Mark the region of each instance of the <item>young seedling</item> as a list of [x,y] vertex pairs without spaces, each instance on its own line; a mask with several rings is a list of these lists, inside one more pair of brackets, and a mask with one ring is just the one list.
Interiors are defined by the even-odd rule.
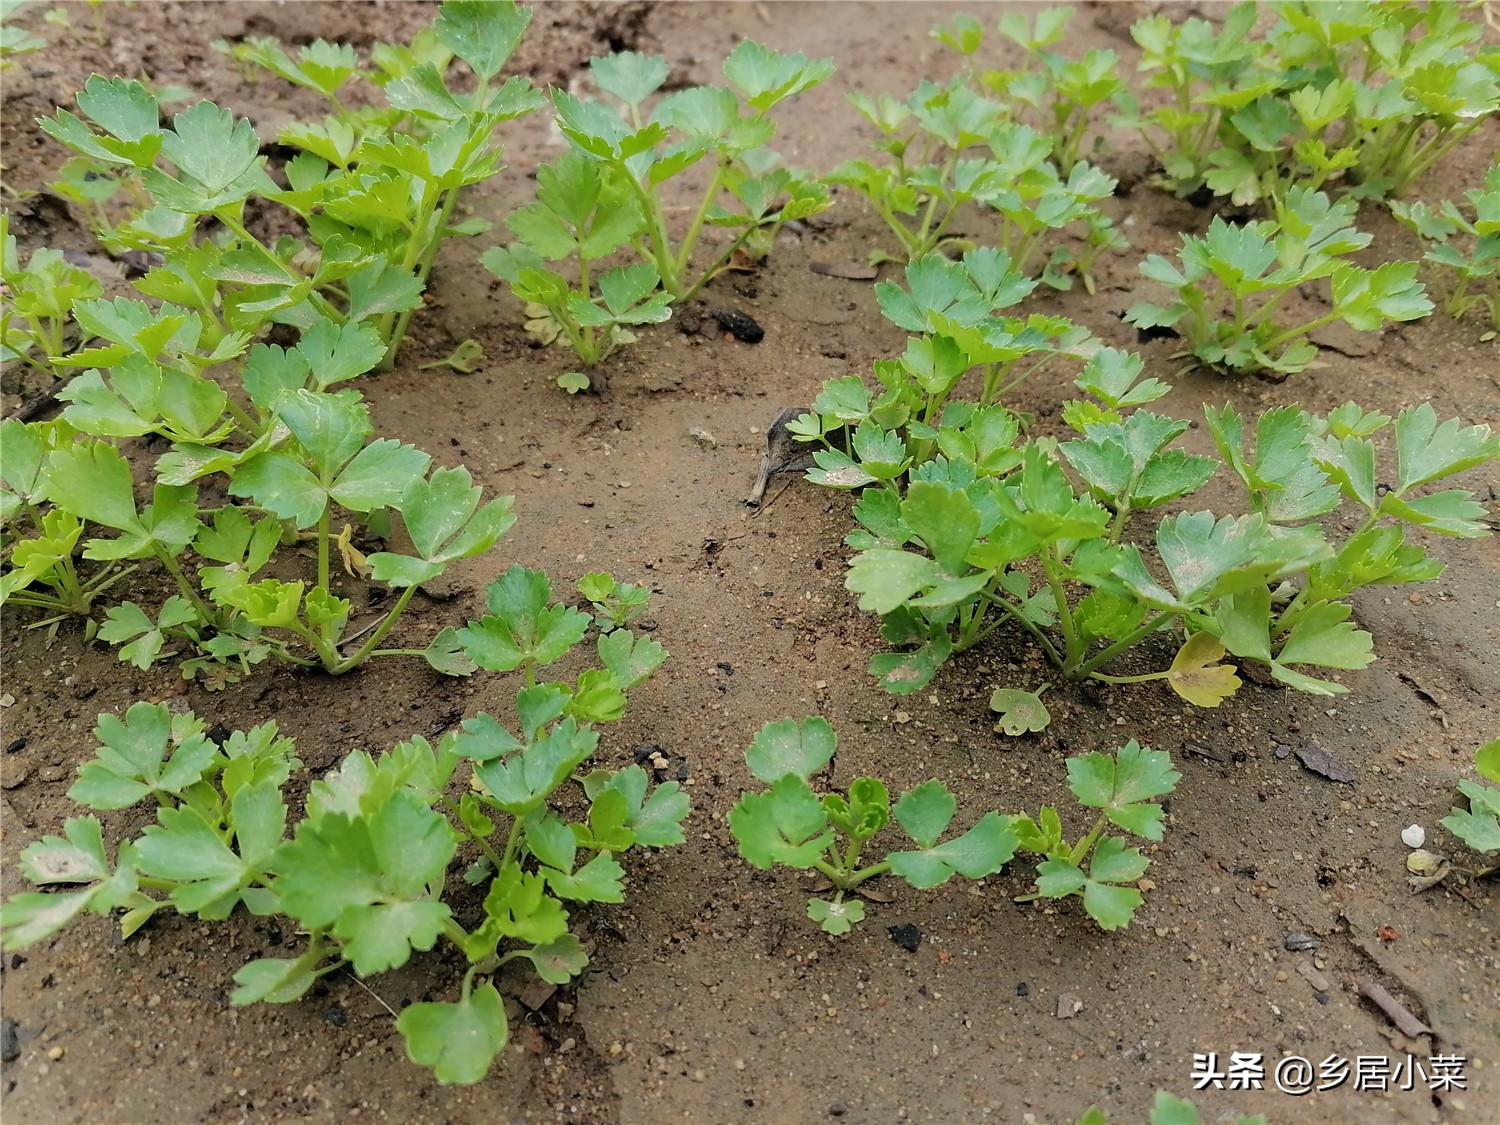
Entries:
[[[1388,492],[1377,489],[1375,435],[1392,421],[1349,404],[1320,419],[1292,406],[1262,414],[1252,437],[1235,409],[1206,410],[1208,429],[1247,496],[1243,515],[1183,511],[1159,520],[1152,543],[1140,547],[1124,537],[1132,518],[1192,494],[1214,474],[1220,462],[1174,447],[1190,423],[1139,409],[1171,389],[1157,380],[1141,380],[1140,357],[1100,347],[1074,383],[1095,400],[1066,403],[1061,416],[1080,436],[1065,443],[1039,439],[1018,445],[1019,422],[1000,406],[958,412],[965,425],[938,429],[938,454],[914,464],[909,436],[923,432],[903,422],[906,438],[868,415],[857,427],[844,464],[833,465],[831,450],[808,478],[830,486],[867,487],[852,511],[860,526],[845,539],[856,551],[845,582],[863,608],[882,615],[884,637],[904,651],[878,654],[869,668],[891,692],[920,691],[945,661],[1008,623],[1026,630],[1068,679],[1128,683],[1159,679],[1195,706],[1215,706],[1240,686],[1224,655],[1265,665],[1274,679],[1300,690],[1329,695],[1348,688],[1298,668],[1362,669],[1374,659],[1370,636],[1353,625],[1348,597],[1361,586],[1431,580],[1442,566],[1406,538],[1406,525],[1456,537],[1484,537],[1483,508],[1460,488],[1424,494],[1427,485],[1500,457],[1500,440],[1485,427],[1442,422],[1428,404],[1404,411],[1393,426],[1397,459]],[[1126,676],[1105,670],[1111,662],[1164,629],[1177,633],[1176,656],[1164,670]],[[1348,502],[1356,512],[1350,535],[1334,540],[1315,521]],[[824,390],[852,403],[858,380],[838,380]]]
[[[819,871],[834,886],[834,898],[811,897],[806,914],[828,934],[843,935],[865,917],[862,901],[847,897],[868,880],[889,871],[919,890],[941,886],[956,874],[975,879],[997,873],[1016,851],[1017,839],[1009,817],[989,811],[969,830],[940,844],[956,813],[957,801],[940,781],[928,781],[907,792],[892,807],[885,783],[865,776],[852,782],[846,795],[830,792],[819,799],[809,781],[831,762],[836,748],[836,734],[824,718],[767,722],[745,754],[752,775],[770,787],[764,792],[745,794],[729,815],[729,825],[742,857],[762,871],[777,865]],[[917,849],[887,852],[882,860],[860,867],[861,851],[887,824],[892,815]]]
[[[337,113],[318,126],[289,126],[281,140],[302,151],[287,164],[285,190],[268,177],[253,127],[208,101],[176,114],[169,129],[160,125],[158,98],[140,82],[92,77],[77,98],[82,118],[64,110],[39,124],[49,135],[148,194],[153,207],[100,233],[112,250],[139,249],[162,253],[168,260],[141,282],[144,293],[184,303],[233,329],[253,330],[273,319],[305,328],[317,317],[374,323],[386,348],[385,366],[393,364],[443,239],[484,230],[485,223],[452,221],[459,191],[501,169],[492,136],[497,125],[541,106],[544,99],[522,78],[494,84],[529,22],[530,12],[507,3],[447,0],[419,50],[378,46],[379,75],[360,72],[352,48],[317,41],[292,59],[271,40],[256,39],[228,51],[327,96]],[[245,204],[252,194],[289,208],[308,234],[263,245],[243,225]],[[357,76],[382,84],[388,107],[368,112],[347,110],[337,91]],[[194,241],[193,230],[210,219],[232,232],[228,241]],[[463,60],[474,77],[450,84],[446,72],[452,58]]]
[[1175,25],[1164,15],[1139,20],[1130,31],[1143,52],[1140,69],[1152,73],[1148,85],[1169,91],[1170,101],[1147,112],[1127,103],[1122,122],[1141,131],[1155,150],[1171,186],[1185,196],[1203,187],[1243,205],[1283,199],[1290,188],[1339,187],[1365,199],[1401,194],[1500,109],[1500,83],[1481,40],[1483,28],[1458,5],[1364,5],[1330,21],[1318,5],[1298,2],[1276,5],[1274,21],[1258,32],[1259,6],[1244,2],[1227,11],[1221,28],[1197,18]]
[[596,611],[595,622],[605,631],[623,628],[643,615],[649,603],[651,592],[647,587],[621,582],[608,573],[591,573],[580,579],[578,586],[580,592]]
[[[703,86],[676,91],[660,99],[648,113],[646,104],[668,80],[669,66],[663,57],[628,51],[591,60],[590,72],[596,86],[618,105],[553,91],[557,125],[579,153],[601,165],[611,189],[602,220],[610,224],[611,240],[622,227],[640,258],[653,266],[664,292],[677,304],[690,299],[760,233],[772,232],[785,222],[819,213],[830,205],[822,182],[782,166],[768,147],[776,132],[771,112],[780,102],[823,83],[833,72],[832,59],[809,60],[800,52],[784,56],[749,39],[740,41],[722,65],[729,87]],[[668,228],[661,187],[701,162],[709,163],[708,181],[685,233],[675,242]],[[736,233],[707,266],[695,272],[691,262],[705,225],[722,226]],[[591,301],[586,285],[578,292],[584,303]]]
[[[901,358],[875,362],[880,389],[874,393],[855,375],[828,382],[810,409],[787,427],[797,439],[819,445],[810,479],[832,487],[853,488],[878,481],[894,490],[902,477],[939,455],[966,456],[994,473],[1014,466],[1018,419],[997,405],[1006,394],[1056,359],[1077,360],[1095,347],[1089,332],[1063,317],[1003,317],[995,314],[1020,302],[1037,284],[1016,271],[1005,252],[984,247],[967,253],[959,263],[933,253],[906,266],[906,288],[889,281],[876,284],[876,296],[885,318],[915,334]],[[980,385],[978,403],[952,401],[966,375],[977,369]]]
[[1468,799],[1469,807],[1466,811],[1455,808],[1439,822],[1468,847],[1479,854],[1500,851],[1500,738],[1483,745],[1476,751],[1474,763],[1476,771],[1491,784],[1464,779],[1458,782],[1458,789]]
[[1474,216],[1470,218],[1451,200],[1444,200],[1437,211],[1422,202],[1408,204],[1392,201],[1391,209],[1395,217],[1431,246],[1424,259],[1440,267],[1438,289],[1443,295],[1443,312],[1457,320],[1477,307],[1488,314],[1489,332],[1480,339],[1491,340],[1500,330],[1500,162],[1487,172],[1482,188],[1465,193]]
[[1075,60],[1048,49],[1065,38],[1075,10],[1070,7],[1039,8],[1032,20],[1023,12],[1004,12],[997,23],[998,32],[1025,52],[1020,70],[982,69],[977,58],[985,37],[982,23],[962,14],[951,25],[935,27],[931,34],[966,58],[970,82],[999,96],[1007,104],[1019,103],[1031,108],[1040,130],[1050,136],[1054,161],[1064,178],[1080,160],[1090,118],[1100,105],[1121,103],[1127,87],[1119,74],[1119,56],[1112,50],[1091,49]]
[[[1148,1120],[1150,1125],[1202,1125],[1202,1119],[1196,1106],[1189,1100],[1177,1097],[1165,1091],[1157,1091]],[[1076,1125],[1109,1125],[1107,1115],[1096,1106],[1092,1106],[1077,1120]],[[1263,1115],[1235,1117],[1229,1125],[1268,1125],[1267,1118]]]
[[54,378],[60,374],[57,363],[68,351],[67,335],[75,302],[99,297],[103,291],[98,281],[87,271],[67,264],[61,251],[43,248],[33,251],[24,269],[20,264],[15,237],[9,233],[9,213],[0,213],[0,280],[9,290],[0,315],[0,362],[20,361]]
[[[528,959],[544,981],[564,984],[587,965],[586,951],[569,926],[568,903],[623,902],[625,873],[615,856],[632,848],[679,844],[690,802],[675,781],[650,789],[642,767],[591,771],[579,779],[589,811],[574,823],[550,805],[596,749],[599,734],[567,713],[566,691],[544,684],[518,692],[519,736],[489,714],[480,714],[433,746],[419,736],[376,758],[358,750],[310,787],[303,817],[294,820],[282,790],[302,764],[272,722],[215,743],[192,713],[172,716],[165,705],[137,703],[120,719],[103,714],[95,733],[101,745],[68,793],[74,801],[100,811],[154,803],[157,821],[108,857],[99,820],[86,815],[67,820],[63,837],[47,836],[22,851],[21,870],[35,885],[78,889],[13,895],[0,909],[0,939],[13,950],[48,939],[83,914],[122,911],[122,935],[129,937],[157,912],[169,909],[207,921],[224,921],[242,907],[252,915],[284,917],[290,929],[306,935],[301,954],[252,960],[236,972],[232,1004],[295,1002],[322,977],[347,966],[362,977],[398,968],[444,939],[468,962],[456,1001],[422,1001],[406,1007],[395,1021],[413,1061],[431,1068],[442,1084],[481,1081],[508,1040],[507,1020],[492,977],[511,960]],[[448,874],[461,844],[481,855],[464,877],[486,887],[477,921],[467,929],[448,899]]]
[[[880,165],[866,160],[845,161],[830,174],[829,182],[850,187],[866,196],[901,244],[903,260],[916,260],[943,248],[973,245],[948,233],[965,205],[976,204],[1000,217],[995,241],[1024,276],[1036,272],[1043,243],[1078,221],[1086,230],[1083,253],[1058,244],[1041,272],[1042,281],[1061,289],[1070,286],[1069,272],[1079,272],[1092,288],[1088,274],[1099,253],[1122,240],[1092,205],[1113,193],[1116,181],[1086,163],[1074,163],[1064,178],[1050,159],[1052,140],[1010,119],[1003,105],[958,82],[941,87],[925,80],[905,103],[853,94],[850,101],[882,134],[875,147],[891,159]],[[872,262],[890,257],[875,250]]]
[[[483,265],[510,285],[512,293],[528,307],[527,332],[545,345],[564,337],[586,369],[601,363],[618,345],[635,340],[628,326],[664,322],[670,315],[671,293],[656,291],[661,279],[654,263],[641,262],[597,273],[595,263],[614,254],[639,236],[646,220],[638,199],[601,163],[577,151],[571,151],[538,171],[537,201],[507,216],[506,224],[520,241],[505,247],[493,247],[480,258]],[[577,259],[576,283],[545,266],[545,262]]]
[[[1282,378],[1313,366],[1318,351],[1308,334],[1338,320],[1360,331],[1373,331],[1390,321],[1411,321],[1428,315],[1433,307],[1417,277],[1417,262],[1391,262],[1369,270],[1344,259],[1348,254],[1369,244],[1372,236],[1354,229],[1355,201],[1347,197],[1332,203],[1325,194],[1293,186],[1276,219],[1234,226],[1215,216],[1205,236],[1183,235],[1178,264],[1152,254],[1140,266],[1143,275],[1173,291],[1176,299],[1167,306],[1141,302],[1127,311],[1126,319],[1140,329],[1172,327],[1184,336],[1190,348],[1179,355],[1230,374],[1264,373]],[[1330,295],[1328,311],[1287,328],[1274,317],[1286,296],[1327,277]]]
[[1164,835],[1164,810],[1151,800],[1171,793],[1180,779],[1166,752],[1142,748],[1133,739],[1114,754],[1092,753],[1067,759],[1069,787],[1082,805],[1101,810],[1087,832],[1072,846],[1065,841],[1060,817],[1055,807],[1043,806],[1035,820],[1023,814],[1012,821],[1019,848],[1046,857],[1038,866],[1037,892],[1016,899],[1020,902],[1080,895],[1086,912],[1106,931],[1126,927],[1144,898],[1133,884],[1143,876],[1149,864],[1145,854],[1106,832],[1111,825],[1157,843]]

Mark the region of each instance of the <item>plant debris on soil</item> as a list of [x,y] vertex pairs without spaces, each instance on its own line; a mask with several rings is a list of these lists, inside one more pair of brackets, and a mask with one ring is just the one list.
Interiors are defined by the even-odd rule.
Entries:
[[[631,862],[626,904],[579,909],[593,952],[584,976],[551,992],[522,972],[502,974],[512,1040],[486,1081],[444,1088],[407,1060],[392,1015],[414,1001],[452,998],[459,958],[432,953],[369,984],[340,969],[296,1004],[229,1007],[233,974],[299,938],[242,912],[223,925],[162,917],[123,943],[113,922],[94,917],[3,963],[0,1096],[7,1123],[303,1121],[697,1123],[1072,1121],[1092,1103],[1120,1122],[1142,1121],[1156,1089],[1194,1097],[1206,1122],[1257,1112],[1276,1122],[1471,1123],[1500,1120],[1500,929],[1493,881],[1410,894],[1401,829],[1441,819],[1475,746],[1500,728],[1500,565],[1497,542],[1423,541],[1449,568],[1419,600],[1378,587],[1355,598],[1356,618],[1375,635],[1378,663],[1344,677],[1352,694],[1330,701],[1251,682],[1217,711],[1187,708],[1161,684],[1050,689],[1051,727],[1013,737],[994,731],[991,690],[1040,679],[1034,647],[1005,631],[948,664],[928,690],[895,703],[865,672],[880,626],[843,587],[850,498],[782,476],[771,505],[745,506],[779,409],[901,350],[905,334],[881,318],[859,266],[887,238],[880,220],[847,194],[815,224],[785,230],[758,274],[723,273],[702,293],[719,333],[652,328],[608,362],[609,400],[557,390],[570,356],[528,346],[520,305],[493,289],[476,256],[495,235],[446,243],[398,368],[361,384],[379,431],[468,466],[488,495],[514,494],[518,524],[499,546],[416,597],[400,631],[415,645],[482,612],[484,585],[514,563],[546,569],[559,587],[597,569],[653,588],[653,634],[672,655],[601,741],[598,764],[619,769],[649,746],[694,798],[687,843]],[[1010,876],[870,902],[865,929],[835,941],[805,918],[806,881],[754,870],[736,856],[724,817],[750,780],[742,752],[763,722],[793,714],[824,714],[842,733],[830,785],[874,772],[897,791],[939,776],[968,811],[1061,802],[1067,755],[1138,742],[1170,752],[1183,777],[1169,803],[1166,841],[1150,847],[1152,890],[1130,929],[1106,935],[1074,903],[1016,903]],[[350,752],[441,733],[514,694],[511,676],[445,680],[416,661],[372,665],[339,680],[268,668],[212,694],[168,665],[138,672],[67,625],[54,638],[5,614],[3,858],[7,889],[19,887],[18,853],[77,811],[65,795],[99,713],[159,699],[235,730],[274,718],[317,779]],[[776,144],[789,163],[822,168],[866,152],[870,133],[843,98],[851,90],[904,92],[956,66],[927,35],[933,24],[979,5],[858,3],[544,4],[511,69],[566,86],[593,55],[626,48],[665,52],[686,82],[705,81],[741,37],[837,59],[835,78],[786,107]],[[104,4],[105,46],[92,40],[93,10],[69,3],[73,31],[34,22],[50,43],[5,73],[2,156],[9,189],[44,185],[65,157],[32,123],[71,101],[90,73],[141,73],[210,97],[266,129],[322,113],[314,95],[274,80],[250,81],[208,42],[270,34],[287,41],[405,42],[433,17],[434,4],[297,2]],[[1350,399],[1390,414],[1427,400],[1441,416],[1500,427],[1500,359],[1474,325],[1437,317],[1389,328],[1369,355],[1325,348],[1321,367],[1274,385],[1177,372],[1173,341],[1120,322],[1142,287],[1136,261],[1206,227],[1211,211],[1140,186],[1105,203],[1134,248],[1100,262],[1097,293],[1037,291],[1034,311],[1069,316],[1174,382],[1173,407],[1230,402],[1247,412],[1290,401],[1322,413]],[[1191,1090],[1194,1054],[1462,1056],[1469,1060],[1466,1090],[1331,1088],[1296,1097],[1265,1088]],[[497,229],[562,143],[539,115],[505,126],[507,171],[463,200]],[[6,201],[22,245],[95,252],[87,227],[44,192]],[[1134,67],[1128,24],[1155,4],[1083,4],[1076,47],[1113,47]],[[1454,197],[1500,145],[1491,126],[1422,182],[1423,198]],[[1013,403],[1055,433],[1062,388],[1036,378]],[[1366,209],[1381,255],[1421,256],[1415,239],[1388,216]],[[484,349],[471,375],[430,367],[470,338]],[[1141,138],[1106,133],[1102,164],[1140,160]],[[109,844],[140,829],[138,809],[103,817]],[[1460,481],[1493,506],[1500,484],[1491,466]],[[27,399],[6,387],[7,415]]]

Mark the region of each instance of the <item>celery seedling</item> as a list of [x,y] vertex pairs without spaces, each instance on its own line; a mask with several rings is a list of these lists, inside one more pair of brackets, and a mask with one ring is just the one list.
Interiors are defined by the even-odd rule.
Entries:
[[[1204,236],[1183,235],[1178,264],[1152,254],[1140,266],[1143,275],[1173,291],[1176,299],[1167,306],[1141,302],[1128,310],[1125,318],[1139,328],[1172,327],[1183,334],[1191,348],[1183,354],[1206,366],[1237,374],[1264,372],[1283,377],[1312,367],[1318,350],[1308,337],[1316,329],[1339,320],[1360,331],[1373,331],[1389,321],[1413,321],[1429,314],[1433,307],[1417,277],[1416,262],[1391,262],[1369,270],[1345,260],[1348,254],[1369,244],[1372,236],[1353,228],[1356,202],[1348,196],[1332,203],[1326,194],[1293,186],[1275,218],[1233,226],[1216,215]],[[1299,288],[1327,277],[1330,295],[1329,310],[1288,328],[1274,317],[1284,299]],[[1230,316],[1220,316],[1227,302]]]
[[[273,722],[213,742],[193,713],[172,716],[164,704],[136,703],[121,718],[100,716],[96,757],[82,766],[69,797],[96,810],[118,810],[151,802],[157,820],[109,858],[96,816],[70,817],[62,837],[47,836],[23,850],[21,870],[34,884],[68,891],[15,894],[0,907],[0,936],[9,950],[49,939],[84,913],[108,915],[122,908],[121,929],[127,938],[161,910],[218,922],[238,912],[282,917],[306,939],[300,955],[254,959],[236,972],[231,1004],[295,1002],[322,977],[349,965],[360,977],[395,969],[444,939],[468,962],[455,1002],[426,1000],[406,1006],[396,1023],[413,1061],[432,1068],[441,1083],[474,1083],[483,1078],[509,1038],[505,1013],[492,979],[506,963],[525,958],[545,981],[563,984],[587,966],[587,951],[569,927],[568,903],[623,902],[626,874],[615,856],[633,848],[681,844],[689,800],[675,781],[651,789],[642,767],[591,771],[578,778],[588,811],[574,823],[549,804],[595,751],[599,733],[568,713],[559,685],[540,685],[516,694],[520,737],[491,715],[479,714],[434,746],[418,736],[376,758],[357,750],[307,792],[304,815],[295,819],[283,790],[300,762]],[[477,919],[449,904],[448,874],[461,844],[478,852],[464,879],[486,887]],[[450,783],[462,769],[468,776],[461,798],[449,797]]]
[[1473,213],[1472,219],[1451,200],[1444,200],[1437,211],[1422,202],[1407,204],[1395,201],[1390,205],[1394,216],[1431,246],[1424,259],[1442,268],[1439,273],[1444,312],[1456,320],[1478,306],[1487,312],[1492,336],[1500,330],[1500,162],[1487,172],[1482,188],[1465,193]]
[[[832,761],[837,737],[825,719],[815,717],[766,723],[745,755],[753,775],[770,787],[764,792],[745,794],[729,815],[729,825],[742,857],[763,871],[776,865],[820,871],[834,886],[834,899],[810,898],[806,914],[828,934],[844,934],[865,917],[862,902],[845,897],[869,879],[890,871],[918,889],[931,889],[957,875],[977,879],[996,873],[1012,856],[1018,844],[1009,817],[990,811],[965,833],[939,844],[956,813],[957,801],[940,781],[932,780],[911,789],[892,806],[885,783],[865,776],[850,783],[847,796],[832,792],[819,799],[808,780]],[[860,854],[866,843],[884,828],[892,815],[917,849],[888,852],[882,860],[860,867]]]
[[1061,819],[1055,807],[1043,806],[1035,820],[1023,814],[1012,821],[1020,849],[1045,856],[1038,866],[1037,891],[1016,901],[1080,896],[1086,911],[1105,931],[1126,927],[1144,898],[1133,884],[1143,876],[1150,862],[1142,852],[1105,832],[1112,825],[1151,841],[1160,841],[1164,834],[1164,812],[1152,799],[1170,794],[1181,777],[1166,752],[1143,748],[1133,739],[1114,754],[1092,753],[1067,759],[1069,787],[1082,805],[1101,810],[1091,827],[1075,844],[1068,844],[1063,835]]
[[[760,232],[825,210],[830,202],[821,181],[779,166],[767,147],[776,132],[770,110],[786,99],[822,83],[833,73],[831,59],[809,60],[800,52],[784,56],[749,39],[741,41],[726,59],[722,71],[732,87],[706,86],[676,91],[660,99],[648,114],[644,105],[666,82],[670,70],[664,58],[629,51],[591,60],[590,71],[596,85],[622,108],[555,90],[552,95],[559,128],[579,152],[607,167],[611,179],[632,197],[644,226],[628,235],[640,258],[654,266],[664,291],[677,303],[691,298]],[[660,186],[704,160],[712,162],[708,181],[689,226],[678,242],[671,238],[660,193]],[[691,260],[705,225],[722,226],[737,232],[707,267],[694,274]],[[725,207],[720,199],[727,193],[737,206]],[[613,204],[620,217],[631,214]]]

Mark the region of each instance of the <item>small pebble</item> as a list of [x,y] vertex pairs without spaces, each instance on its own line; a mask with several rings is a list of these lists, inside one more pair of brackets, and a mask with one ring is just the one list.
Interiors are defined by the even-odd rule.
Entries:
[[1319,948],[1321,944],[1320,940],[1310,934],[1295,932],[1287,935],[1284,941],[1284,948],[1288,951],[1295,952],[1315,950]]
[[1415,849],[1421,848],[1425,844],[1426,838],[1425,828],[1418,824],[1413,824],[1401,831],[1401,841],[1410,848]]

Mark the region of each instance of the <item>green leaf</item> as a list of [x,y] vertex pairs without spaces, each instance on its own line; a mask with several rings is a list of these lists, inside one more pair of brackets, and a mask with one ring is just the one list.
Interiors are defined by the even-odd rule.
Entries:
[[108,441],[78,443],[47,454],[43,470],[43,488],[48,498],[60,508],[85,520],[118,530],[130,531],[140,529],[129,463]]
[[231,994],[231,1003],[237,1006],[258,1002],[285,1003],[300,999],[318,980],[313,968],[299,959],[262,958],[248,963],[235,973],[233,978],[239,986]]
[[191,713],[174,719],[165,704],[154,705],[143,701],[133,704],[126,712],[123,720],[111,714],[100,714],[94,734],[101,744],[96,749],[96,757],[79,768],[79,779],[67,792],[71,800],[102,810],[125,808],[156,792],[177,797],[200,780],[219,762],[219,750],[202,732],[202,725]]
[[[409,911],[410,904],[428,901],[427,887],[440,878],[455,850],[456,840],[448,822],[411,791],[395,791],[354,819],[342,812],[327,812],[299,822],[293,839],[281,848],[275,860],[276,886],[284,910],[310,929],[332,929],[347,942],[357,942],[373,963],[387,963],[390,950],[379,933],[389,920],[398,932],[425,939],[435,914]],[[410,953],[407,947],[395,963],[403,963]],[[436,904],[447,917],[447,906]]]
[[[598,735],[592,729],[579,727],[573,718],[567,717],[518,753],[479,760],[474,773],[502,809],[515,815],[524,815],[539,807],[597,747]],[[477,732],[482,729],[472,720],[464,725],[466,731]],[[467,756],[476,756],[465,749],[459,750]]]
[[[362,513],[403,503],[403,495],[410,486],[418,482],[431,462],[429,455],[413,446],[390,439],[378,439],[363,447],[339,473],[329,489],[329,497],[349,511]],[[460,468],[448,472],[459,473],[467,480],[467,473]]]
[[528,27],[533,14],[531,9],[518,7],[509,0],[445,0],[433,25],[439,41],[465,62],[484,81],[491,79],[504,68]]
[[833,59],[808,60],[801,52],[784,55],[749,39],[742,39],[722,64],[725,76],[744,93],[747,103],[754,109],[763,113],[782,100],[820,84],[833,74]]
[[1171,792],[1182,776],[1172,768],[1169,753],[1143,748],[1133,738],[1113,756],[1097,752],[1067,759],[1067,767],[1070,787],[1081,804],[1103,810],[1109,820],[1125,830],[1152,840],[1161,840],[1163,835],[1163,813],[1158,805],[1142,803]]
[[397,1019],[397,1027],[405,1039],[409,1056],[415,1063],[433,1068],[439,1082],[445,1084],[472,1084],[484,1078],[494,1060],[506,1046],[508,1030],[502,999],[493,985],[487,982],[479,985],[457,1003],[417,1002],[406,1007]]
[[[619,791],[625,798],[627,813],[623,824],[634,832],[636,846],[661,847],[682,843],[684,839],[681,822],[690,812],[689,798],[676,781],[670,781],[656,787],[647,799],[648,778],[644,769],[633,765],[610,775],[603,787]],[[591,798],[599,790],[586,779],[585,789]]]
[[941,567],[950,575],[961,576],[969,570],[963,559],[977,536],[980,524],[980,515],[963,491],[936,482],[913,481],[901,506],[901,517],[908,528],[923,541]]
[[945,573],[936,561],[907,551],[879,548],[861,552],[851,561],[845,582],[846,588],[860,596],[858,604],[860,609],[884,615],[893,612],[922,590],[942,580]]
[[529,949],[517,950],[517,954],[530,960],[542,979],[552,984],[564,984],[580,973],[588,965],[588,957],[581,941],[576,934],[568,932],[550,942],[536,945]]
[[642,681],[664,662],[668,654],[664,647],[651,637],[633,634],[627,629],[620,628],[600,636],[597,645],[600,661],[613,676],[620,690],[627,691]]
[[824,932],[837,936],[850,932],[852,926],[865,919],[864,904],[855,898],[834,903],[820,898],[813,898],[809,900],[806,913],[811,920],[818,922]]
[[1335,308],[1341,319],[1360,331],[1374,331],[1388,320],[1411,321],[1429,315],[1435,307],[1425,294],[1425,287],[1415,279],[1420,264],[1413,262],[1390,262],[1371,270],[1344,263],[1335,266],[1330,281]]
[[745,795],[729,814],[729,826],[738,843],[741,856],[756,867],[765,870],[777,864],[800,868],[810,867],[819,860],[833,839],[826,811],[805,780],[789,772],[773,783],[768,792]]
[[1500,737],[1478,748],[1475,755],[1475,766],[1480,774],[1492,781],[1500,783]]
[[1402,496],[1411,488],[1443,478],[1466,469],[1500,457],[1500,436],[1492,436],[1488,426],[1462,427],[1458,419],[1450,419],[1439,426],[1432,405],[1424,402],[1420,406],[1403,411],[1396,419],[1395,428],[1399,468],[1396,492]]
[[745,756],[747,765],[756,778],[768,784],[773,784],[789,774],[805,781],[828,765],[835,754],[837,742],[835,731],[826,719],[815,716],[799,720],[785,719],[766,723],[757,734]]
[[910,694],[920,690],[928,684],[937,670],[952,654],[953,648],[945,633],[940,632],[915,650],[902,653],[881,653],[872,657],[868,669],[870,674],[877,678],[885,690],[894,694]]
[[545,574],[514,565],[498,580],[487,587],[488,604],[493,613],[458,631],[458,640],[477,665],[488,670],[509,671],[529,660],[541,666],[554,662],[582,639],[591,621],[588,615],[571,607],[546,605],[550,594],[550,583]]
[[630,106],[637,107],[665,83],[669,75],[669,68],[665,59],[658,55],[649,55],[634,51],[623,51],[604,57],[596,57],[589,62],[590,75],[598,87]]
[[34,884],[43,885],[95,883],[110,876],[111,868],[105,853],[101,825],[95,817],[70,817],[64,824],[64,838],[45,836],[31,843],[22,851],[20,865],[23,874]]
[[1001,714],[995,729],[1012,736],[1044,730],[1051,723],[1051,716],[1039,697],[1050,685],[1045,684],[1032,693],[1019,689],[997,689],[992,693],[989,704],[990,709]]

